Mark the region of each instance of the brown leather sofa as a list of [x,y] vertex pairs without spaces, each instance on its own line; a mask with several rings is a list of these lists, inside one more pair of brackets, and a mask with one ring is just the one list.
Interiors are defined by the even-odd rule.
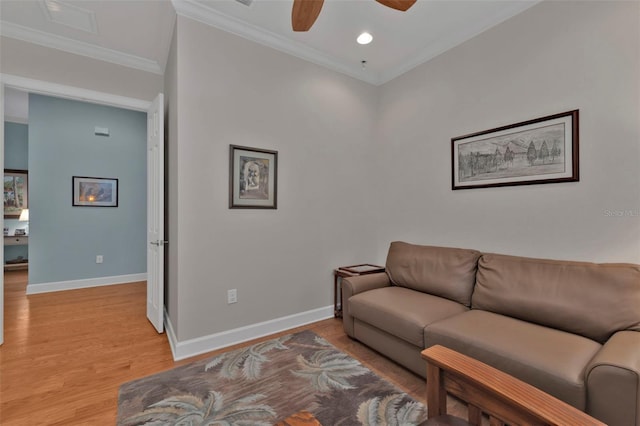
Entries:
[[612,426],[640,426],[640,265],[624,264],[605,264],[537,259],[485,253],[473,250],[414,245],[402,242],[393,242],[388,252],[386,272],[347,278],[342,282],[343,324],[347,334],[424,377],[427,370],[420,354],[423,349],[438,344],[468,355],[518,378],[578,408]]

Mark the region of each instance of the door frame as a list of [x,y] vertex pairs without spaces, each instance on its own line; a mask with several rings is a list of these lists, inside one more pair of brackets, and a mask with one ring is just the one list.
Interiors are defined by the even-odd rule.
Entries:
[[[0,163],[4,170],[4,105],[5,97],[4,93],[6,87],[44,95],[110,106],[131,110],[147,112],[153,102],[140,99],[127,97],[45,81],[32,79],[9,74],[0,74],[0,115],[2,119],[0,125]],[[0,277],[0,346],[3,342],[4,334],[4,278],[2,273]],[[0,245],[0,258],[4,258],[4,247]],[[1,222],[4,228],[4,217],[2,216]]]

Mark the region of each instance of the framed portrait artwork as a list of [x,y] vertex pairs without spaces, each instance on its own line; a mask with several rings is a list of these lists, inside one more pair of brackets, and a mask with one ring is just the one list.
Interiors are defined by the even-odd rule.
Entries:
[[574,110],[458,137],[452,138],[451,142],[452,158],[452,190],[461,189],[579,181],[579,129],[578,125],[579,111]]
[[278,151],[230,145],[229,208],[260,209],[277,209],[277,163]]
[[23,209],[28,209],[28,171],[24,170],[4,169],[4,218],[19,218]]
[[118,178],[105,178],[89,177],[73,176],[72,181],[73,206],[94,207],[118,207]]

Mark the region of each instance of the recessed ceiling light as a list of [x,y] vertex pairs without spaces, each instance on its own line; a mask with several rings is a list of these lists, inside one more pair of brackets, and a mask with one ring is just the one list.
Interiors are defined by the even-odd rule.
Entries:
[[372,40],[373,39],[372,35],[367,32],[364,32],[358,36],[357,41],[359,44],[364,45],[369,44]]

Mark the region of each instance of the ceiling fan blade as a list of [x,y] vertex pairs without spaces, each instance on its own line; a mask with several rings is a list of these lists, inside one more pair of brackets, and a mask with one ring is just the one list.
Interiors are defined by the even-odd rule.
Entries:
[[377,2],[391,8],[401,11],[405,11],[409,9],[416,1],[417,0],[376,0]]
[[292,17],[292,27],[294,31],[304,32],[309,30],[316,20],[322,8],[324,0],[293,0]]

